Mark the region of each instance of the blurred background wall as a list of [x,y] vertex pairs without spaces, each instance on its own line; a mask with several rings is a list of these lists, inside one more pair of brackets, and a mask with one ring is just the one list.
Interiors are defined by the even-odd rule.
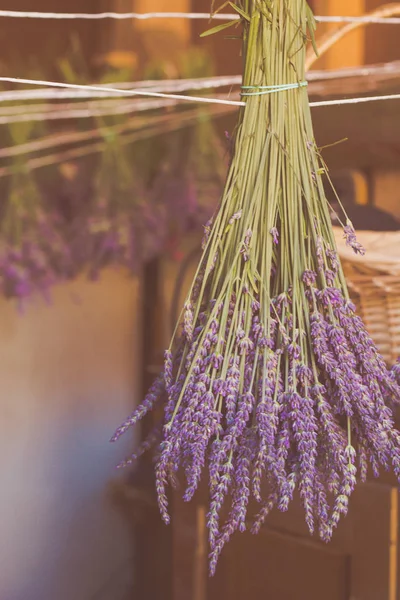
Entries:
[[18,314],[12,303],[0,301],[0,379],[1,385],[0,460],[2,479],[0,495],[0,597],[9,600],[82,600],[124,597],[132,574],[130,541],[125,524],[110,502],[107,484],[116,476],[115,466],[131,449],[132,440],[129,435],[115,447],[108,443],[115,426],[129,413],[137,400],[140,377],[140,356],[141,324],[139,306],[140,283],[119,272],[106,272],[97,284],[81,280],[60,288],[54,293],[52,305],[46,306],[41,299],[27,308],[25,314]]

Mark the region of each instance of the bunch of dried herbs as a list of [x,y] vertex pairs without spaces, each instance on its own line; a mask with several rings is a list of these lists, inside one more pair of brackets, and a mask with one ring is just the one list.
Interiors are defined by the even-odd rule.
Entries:
[[[212,574],[222,548],[236,530],[245,531],[255,504],[252,531],[256,533],[273,507],[286,511],[296,492],[301,498],[308,528],[328,542],[341,517],[347,513],[349,500],[358,479],[365,480],[370,465],[375,475],[391,466],[400,477],[400,436],[394,425],[392,405],[400,400],[400,388],[394,372],[390,373],[350,301],[332,233],[329,207],[324,192],[323,178],[329,176],[315,142],[305,79],[305,57],[308,35],[313,36],[315,21],[305,0],[240,0],[235,6],[243,24],[244,69],[243,93],[246,103],[239,116],[232,159],[220,205],[211,223],[207,224],[202,257],[174,336],[165,355],[165,368],[142,404],[115,433],[114,441],[159,403],[165,402],[162,437],[152,436],[142,450],[156,442],[156,482],[162,518],[169,523],[167,489],[182,473],[186,479],[185,500],[191,500],[204,473],[208,471],[210,500],[208,519]],[[350,222],[343,224],[346,241],[356,252],[363,253]]]

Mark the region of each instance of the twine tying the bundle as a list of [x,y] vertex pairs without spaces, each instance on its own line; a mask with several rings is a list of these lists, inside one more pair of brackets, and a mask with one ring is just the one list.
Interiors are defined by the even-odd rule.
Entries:
[[[241,96],[258,96],[270,94],[282,91],[286,91],[299,88],[308,86],[308,81],[302,81],[300,82],[292,83],[275,85],[265,86],[241,86],[241,90],[250,90],[247,92],[241,92]],[[249,91],[254,90],[256,91]]]

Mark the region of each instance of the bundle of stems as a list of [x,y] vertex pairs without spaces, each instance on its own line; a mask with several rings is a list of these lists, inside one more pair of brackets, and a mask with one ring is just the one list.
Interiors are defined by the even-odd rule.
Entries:
[[[307,527],[328,542],[341,516],[345,514],[358,477],[365,481],[370,464],[375,475],[391,465],[400,477],[400,437],[394,425],[392,408],[400,399],[400,390],[395,371],[389,372],[349,299],[334,239],[323,179],[330,176],[315,143],[305,80],[306,44],[316,24],[305,0],[240,0],[236,6],[244,27],[244,67],[243,97],[247,103],[240,113],[232,159],[221,202],[212,222],[206,226],[203,254],[175,334],[165,357],[165,367],[143,403],[115,433],[114,441],[160,402],[165,402],[163,435],[150,437],[143,450],[157,440],[156,484],[162,516],[168,524],[167,489],[183,471],[186,478],[185,501],[192,499],[204,472],[208,469],[210,500],[208,519],[211,574],[225,543],[236,530],[244,531],[255,506],[252,532],[257,532],[274,506],[285,512],[296,492],[302,500]],[[348,220],[344,225],[344,236],[355,252],[364,253]]]

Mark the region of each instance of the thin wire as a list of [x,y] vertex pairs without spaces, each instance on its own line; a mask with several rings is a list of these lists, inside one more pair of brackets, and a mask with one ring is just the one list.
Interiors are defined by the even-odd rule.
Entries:
[[399,100],[400,98],[400,94],[394,94],[392,95],[388,95],[365,97],[361,97],[345,99],[333,100],[329,101],[313,102],[309,103],[311,107],[334,106],[346,105],[366,103],[378,101]]
[[[162,92],[183,91],[201,89],[215,89],[221,87],[240,85],[242,81],[242,75],[220,76],[208,78],[161,80],[148,80],[142,81],[101,84],[108,89],[113,86],[122,89],[140,89],[145,88],[151,91]],[[18,90],[0,91],[0,103],[4,102],[32,100],[93,99],[116,99],[115,92],[100,92],[47,88],[41,88],[37,90],[28,89]],[[307,72],[306,78],[311,82],[336,79],[340,77],[366,76],[384,73],[392,74],[400,70],[400,60],[382,65],[373,65],[354,68],[346,68],[330,70],[318,70]],[[2,115],[26,111],[45,110],[45,106],[23,105],[19,107],[9,107],[0,109]]]
[[0,91],[0,102],[7,102],[19,100],[70,99],[103,98],[115,98],[115,92],[110,90],[111,86],[115,86],[119,89],[125,89],[129,88],[138,89],[145,88],[153,92],[170,92],[196,90],[213,89],[235,85],[239,85],[243,79],[241,75],[234,76],[220,76],[208,78],[164,80],[151,80],[136,82],[128,82],[109,84],[101,84],[108,90],[103,92],[98,92],[79,90],[74,91],[51,89]]
[[[210,20],[210,13],[196,13],[174,12],[161,12],[139,13],[132,12],[124,13],[109,12],[97,13],[63,13],[41,12],[18,11],[0,10],[0,17],[21,18],[66,20],[77,19],[91,20],[114,19],[121,20],[130,19],[141,20],[160,19],[164,18],[171,19],[175,19]],[[224,14],[216,13],[212,18],[218,20],[239,20],[238,14]]]
[[400,17],[387,17],[389,18],[379,17],[361,16],[357,17],[345,16],[316,16],[316,20],[321,23],[355,23],[378,24],[400,24]]
[[[96,138],[101,138],[110,133],[118,135],[133,130],[144,130],[157,126],[162,127],[165,123],[186,121],[188,119],[200,115],[198,107],[177,115],[170,113],[153,116],[150,119],[145,117],[129,119],[128,121],[122,124],[114,126],[98,127],[94,129],[77,132],[71,131],[61,134],[53,134],[28,142],[4,148],[0,148],[0,159],[18,156],[29,153],[39,152],[57,147],[76,144],[81,142],[92,141]],[[221,107],[207,107],[208,114],[214,117],[218,117],[226,114],[232,109],[229,107]]]
[[[210,13],[161,12],[139,13],[132,12],[126,13],[109,12],[97,13],[63,13],[41,12],[22,11],[0,10],[0,17],[16,18],[68,20],[76,19],[91,20],[114,19],[119,20],[132,19],[139,20],[162,19],[179,19],[202,20],[223,20],[227,21],[240,19],[239,15],[235,14],[221,13],[216,13],[211,16]],[[395,17],[387,18],[383,18],[364,16],[315,16],[317,21],[323,23],[360,23],[383,24],[400,24],[400,18]]]
[[[50,120],[65,120],[123,115],[176,106],[177,101],[168,99],[158,99],[156,100],[144,100],[124,101],[108,108],[96,108],[89,105],[82,108],[64,107],[57,108],[53,106],[51,111],[31,112],[23,109],[29,107],[14,107],[22,110],[10,115],[0,113],[0,125],[7,125],[13,123],[29,122]],[[227,100],[230,97],[226,94],[219,97]]]
[[[27,160],[26,166],[30,171],[49,166],[103,151],[105,146],[104,142],[100,141],[89,145],[85,145],[58,153],[53,154]],[[185,114],[178,120],[171,120],[171,122],[167,122],[162,126],[151,127],[122,136],[119,141],[123,145],[130,144],[140,140],[158,136],[158,135],[172,131],[176,131],[190,125],[198,119],[198,111],[193,110]],[[14,174],[13,166],[8,166],[0,168],[0,178]],[[220,108],[215,110],[214,116],[220,114],[224,114],[225,110]]]
[[17,78],[7,77],[0,77],[0,81],[5,82],[33,85],[48,86],[68,89],[81,90],[87,90],[103,92],[113,92],[116,94],[132,96],[138,95],[147,97],[166,98],[176,100],[182,100],[190,102],[209,103],[237,106],[242,106],[244,103],[215,98],[188,96],[155,92],[153,92],[146,90],[128,90],[113,88],[109,88],[101,86],[91,86],[76,84],[70,84],[58,82]]
[[[188,96],[173,94],[166,94],[142,90],[127,90],[99,87],[101,86],[88,86],[76,84],[70,84],[58,82],[4,77],[0,77],[0,81],[16,83],[23,83],[29,85],[44,85],[70,89],[78,89],[100,91],[112,91],[118,94],[146,96],[192,102],[227,105],[232,106],[245,106],[247,102],[229,100],[222,98],[215,98]],[[360,97],[327,101],[315,102],[310,103],[311,107],[333,106],[337,105],[356,104],[377,101],[393,100],[400,99],[400,94],[392,94],[394,95],[364,97]]]
[[57,110],[38,112],[23,112],[12,115],[0,115],[0,125],[7,125],[13,123],[62,120],[81,119],[100,117],[123,115],[168,107],[177,105],[175,100],[161,100],[144,100],[125,102],[110,108],[98,109],[89,107],[79,108],[70,108]]
[[[27,112],[22,110],[18,113],[10,116],[0,114],[0,125],[7,125],[12,123],[25,122],[34,122],[48,120],[68,120],[99,117],[123,115],[176,106],[177,101],[171,100],[152,100],[144,101],[125,102],[113,107],[102,109],[97,109],[88,107],[79,109],[69,108],[44,112]],[[383,96],[363,97],[328,101],[311,102],[310,107],[338,106],[341,105],[366,103],[375,101],[394,100],[400,99],[400,94]],[[234,102],[230,102],[225,105],[233,107],[238,104]],[[228,98],[228,95],[221,95],[223,99]],[[241,105],[245,105],[244,101]],[[25,107],[18,107],[22,109]]]
[[306,75],[307,80],[311,83],[319,82],[336,79],[344,78],[363,77],[381,75],[391,75],[398,74],[400,70],[400,61],[391,61],[393,62],[375,65],[366,65],[359,67],[347,67],[338,69],[322,70],[315,70],[309,71]]

